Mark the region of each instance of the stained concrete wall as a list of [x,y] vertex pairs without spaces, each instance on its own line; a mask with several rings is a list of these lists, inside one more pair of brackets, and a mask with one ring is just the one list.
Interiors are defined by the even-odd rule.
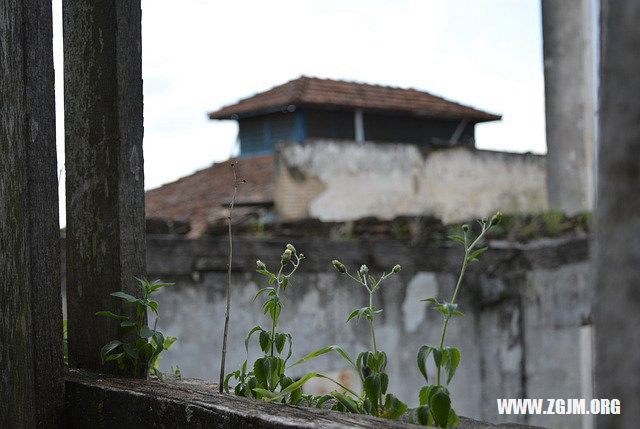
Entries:
[[[587,264],[588,244],[585,238],[559,238],[522,245],[494,242],[480,264],[472,267],[461,290],[459,305],[466,317],[454,319],[448,328],[447,344],[461,348],[462,362],[451,386],[456,410],[462,415],[494,422],[515,421],[549,427],[584,428],[581,416],[498,416],[496,398],[590,398],[591,348],[584,329],[590,329],[591,275]],[[459,247],[448,245],[411,245],[397,241],[357,242],[336,242],[307,240],[294,243],[307,257],[285,294],[281,329],[294,335],[294,361],[322,346],[337,344],[353,355],[371,348],[369,331],[365,323],[345,323],[347,315],[354,309],[366,305],[367,298],[362,289],[334,270],[329,261],[337,257],[351,268],[366,263],[375,274],[399,262],[404,266],[399,275],[388,279],[375,304],[384,309],[376,328],[379,347],[388,353],[391,389],[410,404],[416,405],[418,389],[424,384],[416,366],[416,354],[420,345],[439,341],[442,317],[418,300],[432,296],[450,299],[462,255]],[[176,287],[162,289],[158,296],[161,317],[158,326],[166,334],[179,337],[160,363],[163,370],[179,364],[184,376],[218,380],[225,302],[227,245],[224,239],[195,240],[155,236],[148,238],[147,264],[150,277],[176,281]],[[286,241],[236,239],[235,248],[227,371],[237,369],[245,357],[243,339],[253,325],[269,326],[258,302],[252,303],[253,295],[265,284],[265,278],[254,272],[255,260],[260,259],[273,268]],[[299,376],[311,370],[330,371],[345,369],[344,360],[330,355],[291,369],[291,375]],[[253,360],[259,352],[255,343],[251,350]]]
[[276,154],[275,199],[276,210],[282,219],[293,219],[303,217],[315,217],[325,221],[345,221],[370,216],[387,219],[402,215],[432,214],[447,223],[480,217],[498,209],[508,212],[540,212],[546,209],[545,156],[476,150],[469,148],[453,148],[422,152],[415,146],[404,144],[352,143],[328,141],[316,141],[303,145],[282,145]]

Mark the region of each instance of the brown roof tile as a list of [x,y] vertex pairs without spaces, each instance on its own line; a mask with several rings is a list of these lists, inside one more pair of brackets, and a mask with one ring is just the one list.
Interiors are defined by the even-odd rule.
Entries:
[[147,191],[145,195],[145,210],[147,218],[158,218],[174,220],[188,220],[191,224],[190,236],[198,236],[205,231],[207,224],[219,222],[228,216],[228,209],[224,205],[230,202],[233,192],[233,172],[230,166],[231,162],[236,162],[237,173],[238,179],[247,181],[239,185],[236,200],[239,204],[238,208],[234,210],[234,217],[246,215],[253,210],[245,205],[273,202],[273,155],[264,155],[250,158],[232,159],[219,163],[173,182],[152,190]]
[[286,109],[291,105],[298,106],[318,106],[385,111],[398,111],[418,115],[456,119],[466,117],[475,122],[499,120],[501,116],[481,111],[419,90],[326,79],[322,79],[303,76],[296,79],[245,99],[209,114],[209,119],[230,119]]

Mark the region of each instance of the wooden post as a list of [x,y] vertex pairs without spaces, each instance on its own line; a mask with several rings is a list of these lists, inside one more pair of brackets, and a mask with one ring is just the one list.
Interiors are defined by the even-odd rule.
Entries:
[[32,0],[15,0],[0,2],[0,39],[3,45],[0,49],[0,74],[3,91],[0,103],[0,233],[0,372],[0,427],[55,427],[61,423],[64,393],[62,349],[62,308],[61,304],[58,203],[56,160],[51,2]]
[[64,44],[67,230],[67,293],[70,365],[105,372],[118,372],[115,365],[105,367],[101,366],[100,349],[111,340],[121,338],[118,321],[94,315],[96,311],[107,310],[134,317],[135,307],[109,295],[120,290],[133,295],[140,295],[134,276],[145,276],[144,178],[142,145],[143,129],[143,110],[141,60],[141,17],[140,0],[112,0],[106,1],[70,0],[63,2],[63,22]]
[[621,415],[597,415],[597,427],[601,429],[637,427],[640,420],[640,407],[637,403],[640,393],[640,334],[638,330],[640,325],[640,212],[640,121],[640,58],[637,53],[640,42],[640,31],[637,25],[640,20],[640,3],[636,0],[602,1],[602,50],[600,98],[600,137],[598,191],[595,230],[594,264],[596,271],[596,294],[594,302],[594,320],[596,344],[595,369],[595,398],[617,399],[621,401]]

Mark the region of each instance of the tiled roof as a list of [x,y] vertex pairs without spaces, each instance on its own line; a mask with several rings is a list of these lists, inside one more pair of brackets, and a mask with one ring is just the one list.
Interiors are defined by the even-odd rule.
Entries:
[[273,155],[264,155],[250,158],[232,159],[219,163],[173,182],[146,192],[145,199],[146,218],[158,218],[174,220],[188,220],[191,224],[190,236],[199,236],[205,231],[207,224],[223,221],[228,215],[228,205],[233,193],[233,172],[230,164],[235,162],[238,179],[246,182],[239,185],[236,200],[238,205],[234,210],[234,216],[236,220],[255,211],[251,204],[273,203]]
[[296,79],[245,99],[209,114],[209,119],[235,119],[239,117],[284,110],[292,106],[319,106],[338,108],[405,112],[409,114],[454,119],[468,118],[473,122],[500,120],[501,116],[482,111],[418,90],[308,77],[303,76]]

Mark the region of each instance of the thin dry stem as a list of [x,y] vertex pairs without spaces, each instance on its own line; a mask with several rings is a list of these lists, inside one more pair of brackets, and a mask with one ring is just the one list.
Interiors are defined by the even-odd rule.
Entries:
[[219,392],[223,393],[223,388],[225,373],[225,363],[227,347],[228,327],[229,323],[230,307],[231,283],[231,276],[233,252],[232,227],[232,217],[238,186],[238,182],[236,170],[236,163],[232,163],[231,166],[233,173],[234,180],[233,185],[234,187],[233,194],[230,205],[230,209],[228,219],[229,254],[228,271],[228,279],[227,288],[225,320],[221,364],[219,384]]

